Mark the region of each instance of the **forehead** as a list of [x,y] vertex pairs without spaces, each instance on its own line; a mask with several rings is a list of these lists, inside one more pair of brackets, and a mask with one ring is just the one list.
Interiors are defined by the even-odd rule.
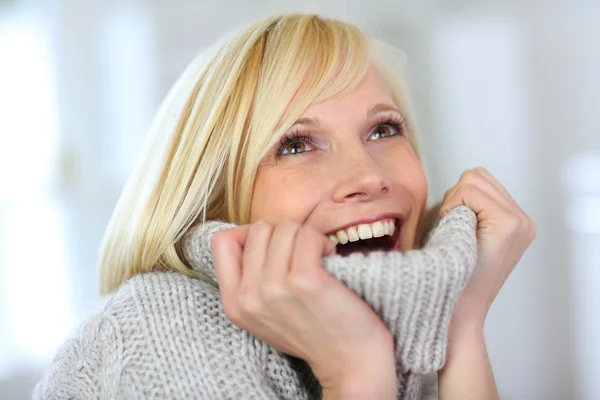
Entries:
[[390,87],[376,68],[371,67],[365,74],[356,86],[349,91],[345,93],[308,106],[301,117],[315,117],[324,118],[341,114],[360,112],[362,116],[365,112],[376,104],[386,104],[393,105],[393,99]]

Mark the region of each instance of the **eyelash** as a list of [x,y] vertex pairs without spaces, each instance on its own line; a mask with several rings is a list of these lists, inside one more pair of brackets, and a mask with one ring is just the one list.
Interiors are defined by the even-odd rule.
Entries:
[[315,145],[316,143],[310,134],[303,134],[296,130],[291,133],[291,134],[283,136],[280,141],[276,149],[276,153],[275,157],[278,158],[287,155],[292,155],[290,154],[283,154],[284,149],[288,146],[297,143],[303,143],[311,145]]
[[[316,143],[309,133],[301,133],[297,130],[289,134],[282,137],[276,149],[275,156],[277,158],[288,155],[293,155],[291,154],[283,154],[284,149],[288,146],[297,143],[304,143],[310,145],[315,145]],[[393,116],[388,117],[382,117],[373,127],[370,131],[370,134],[379,127],[386,126],[393,128],[396,132],[396,134],[382,138],[384,139],[397,136],[406,137],[406,123],[405,118],[401,118]]]

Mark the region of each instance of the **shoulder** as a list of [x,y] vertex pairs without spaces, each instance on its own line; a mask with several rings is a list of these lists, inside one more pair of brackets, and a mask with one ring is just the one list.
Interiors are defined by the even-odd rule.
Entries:
[[220,296],[218,289],[206,282],[186,276],[177,272],[153,272],[136,275],[123,284],[116,292],[107,295],[102,312],[109,315],[122,310],[134,309],[140,312],[149,312],[157,313],[174,311],[173,308],[181,309],[181,306],[192,302],[201,304],[219,302]]
[[108,297],[101,313],[101,320],[112,320],[119,325],[120,332],[128,348],[135,347],[142,344],[133,341],[143,341],[145,345],[164,346],[168,343],[157,343],[157,338],[164,342],[169,338],[181,339],[191,344],[214,325],[226,326],[232,332],[238,329],[229,322],[222,310],[219,290],[210,284],[175,272],[153,272],[134,276],[129,280],[116,292]]
[[[205,356],[208,352],[206,341],[211,338],[214,325],[220,325],[220,331],[235,337],[237,330],[232,324],[228,324],[221,310],[218,289],[204,282],[173,272],[155,272],[134,276],[114,292],[106,296],[95,312],[81,324],[76,333],[62,345],[45,376],[35,388],[34,399],[57,399],[61,393],[76,398],[126,398],[135,397],[158,384],[164,398],[185,398],[189,392],[179,393],[172,383],[175,379],[190,383],[185,389],[192,387],[191,382],[202,377],[188,375],[195,371],[208,372]],[[176,371],[172,366],[182,366]]]

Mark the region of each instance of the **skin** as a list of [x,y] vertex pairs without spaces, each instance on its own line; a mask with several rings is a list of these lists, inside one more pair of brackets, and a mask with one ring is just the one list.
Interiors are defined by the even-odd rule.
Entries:
[[[404,119],[402,113],[395,107],[388,87],[375,69],[371,69],[354,90],[346,95],[334,98],[309,106],[300,119],[309,118],[319,121],[318,127],[311,127],[301,124],[296,125],[300,133],[310,133],[315,143],[305,145],[305,153],[283,155],[276,160],[273,149],[263,160],[255,181],[250,218],[251,222],[260,220],[276,224],[288,218],[313,226],[316,230],[325,234],[333,232],[362,218],[389,213],[403,216],[402,233],[399,248],[405,250],[413,248],[417,227],[427,199],[427,182],[421,165],[412,147],[402,131],[395,136],[374,139],[373,133],[379,129],[388,134],[395,129],[378,123],[387,118]],[[368,118],[368,112],[379,105],[380,111]]]
[[[417,227],[427,196],[427,185],[423,171],[408,141],[401,135],[389,135],[392,130],[377,125],[383,115],[367,117],[367,113],[376,105],[392,106],[389,90],[375,69],[371,69],[357,87],[347,94],[312,105],[304,111],[302,118],[319,119],[319,126],[298,126],[300,133],[311,132],[311,143],[288,145],[287,150],[309,150],[276,158],[277,149],[273,149],[262,162],[254,187],[250,224],[215,234],[211,245],[225,313],[231,321],[281,351],[306,360],[322,385],[324,399],[396,399],[396,383],[393,339],[387,328],[365,302],[322,268],[321,257],[336,254],[335,245],[325,235],[362,218],[390,213],[402,216],[403,225],[396,249],[407,250],[414,247]],[[496,295],[535,235],[535,226],[495,178],[482,167],[464,172],[457,184],[446,193],[441,214],[463,203],[476,212],[478,220],[477,234],[480,253],[473,277],[461,298],[453,315],[446,366],[439,374],[440,399],[497,399],[497,392],[483,337],[483,327],[487,312]],[[387,110],[384,116],[397,115],[395,111]],[[377,137],[377,131],[390,137]]]

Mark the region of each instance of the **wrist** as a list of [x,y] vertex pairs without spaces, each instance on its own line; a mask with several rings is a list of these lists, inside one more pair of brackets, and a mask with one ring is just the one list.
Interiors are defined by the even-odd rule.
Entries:
[[483,329],[489,308],[480,300],[482,296],[469,296],[472,293],[464,292],[455,306],[451,320],[451,328],[458,329],[456,328],[467,329],[470,331],[483,330]]
[[369,370],[361,367],[345,376],[340,378],[336,383],[331,386],[323,386],[323,400],[365,400],[370,399],[374,400],[387,399],[395,399],[397,396],[397,385],[395,371],[395,366],[390,366],[386,369],[380,368]]
[[451,322],[448,336],[447,359],[446,365],[458,356],[467,352],[478,352],[485,351],[486,347],[484,333],[484,320],[479,318],[474,318],[467,316],[458,315],[453,317]]
[[317,376],[323,388],[323,398],[328,400],[335,399],[351,400],[356,399],[395,399],[397,395],[397,387],[393,339],[390,334],[390,341],[376,342],[371,346],[363,347],[356,351],[354,357],[344,363],[344,368],[332,376],[327,376],[322,379]]

